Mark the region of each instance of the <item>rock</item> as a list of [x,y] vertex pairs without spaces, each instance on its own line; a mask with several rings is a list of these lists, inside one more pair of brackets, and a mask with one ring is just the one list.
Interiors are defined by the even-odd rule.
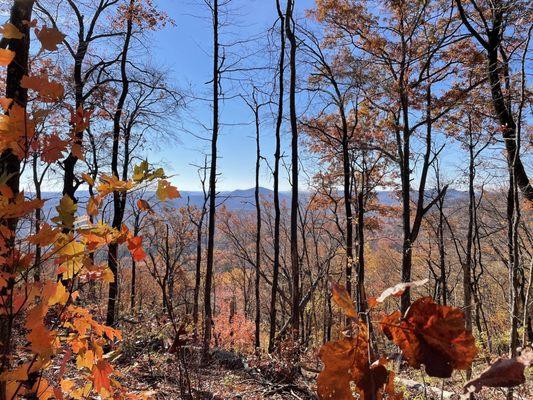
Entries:
[[235,353],[220,349],[214,349],[211,353],[212,358],[217,361],[220,365],[229,370],[241,370],[245,368],[245,364],[243,358],[239,355]]

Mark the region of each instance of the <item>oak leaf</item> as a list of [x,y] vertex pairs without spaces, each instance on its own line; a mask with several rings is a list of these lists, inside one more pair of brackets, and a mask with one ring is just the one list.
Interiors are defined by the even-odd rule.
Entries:
[[395,393],[393,380],[395,376],[385,368],[386,360],[382,359],[377,360],[372,364],[369,359],[369,349],[368,328],[364,323],[358,322],[358,335],[351,337],[345,337],[335,341],[329,342],[322,346],[318,354],[324,364],[324,368],[317,378],[318,395],[320,399],[341,400],[355,399],[353,392],[355,390],[361,400],[382,400],[385,393],[396,399],[402,399],[400,394]]
[[421,364],[425,365],[426,372],[430,376],[445,378],[450,378],[454,369],[468,369],[477,353],[474,337],[471,332],[465,329],[465,321],[463,312],[457,308],[447,306],[437,305],[431,297],[425,297],[414,302],[403,317],[399,311],[384,317],[381,322],[382,329],[387,337],[400,347],[403,355],[411,366],[415,368],[420,368]]
[[66,193],[61,199],[59,204],[56,208],[58,215],[51,220],[60,226],[71,229],[73,228],[75,219],[75,214],[77,210],[77,206],[71,198]]

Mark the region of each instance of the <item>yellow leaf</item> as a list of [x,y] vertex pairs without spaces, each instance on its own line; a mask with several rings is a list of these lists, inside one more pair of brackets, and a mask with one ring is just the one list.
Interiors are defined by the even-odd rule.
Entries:
[[63,279],[70,279],[74,278],[76,274],[80,271],[83,265],[83,256],[85,251],[85,247],[83,243],[78,242],[74,241],[71,241],[62,247],[59,253],[67,259],[61,264],[59,272],[63,272]]
[[97,216],[99,212],[99,209],[100,203],[99,199],[94,197],[95,196],[91,196],[88,201],[87,206],[87,211],[88,215],[93,216]]
[[88,350],[83,353],[84,354],[79,354],[76,359],[76,364],[78,369],[86,368],[90,370],[92,370],[95,363],[95,356],[93,351],[92,350]]
[[75,214],[77,210],[77,206],[71,198],[66,193],[60,201],[59,205],[56,208],[58,215],[51,220],[61,226],[71,229],[73,228],[75,219]]
[[160,180],[158,183],[158,187],[156,193],[157,196],[160,201],[165,201],[169,199],[176,199],[181,197],[179,192],[176,187],[172,186],[167,180]]
[[69,379],[63,379],[60,384],[61,388],[64,392],[70,392],[73,388],[75,386],[75,382]]
[[16,26],[9,22],[6,22],[5,24],[0,27],[0,33],[3,35],[4,39],[22,39],[24,35],[20,32]]
[[56,304],[64,304],[68,301],[69,295],[69,294],[65,288],[61,281],[58,281],[56,286],[56,290],[54,295],[48,300],[48,305],[52,306]]
[[103,282],[107,283],[111,283],[115,281],[115,277],[112,271],[108,268],[106,268],[102,273],[102,278]]

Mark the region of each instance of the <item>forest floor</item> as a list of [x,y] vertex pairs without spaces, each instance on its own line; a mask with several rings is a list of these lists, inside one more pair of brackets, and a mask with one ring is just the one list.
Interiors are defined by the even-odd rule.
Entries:
[[[118,369],[122,375],[121,379],[132,392],[147,392],[158,400],[168,399],[199,400],[257,400],[268,399],[277,400],[282,399],[293,400],[316,399],[316,372],[311,372],[301,369],[303,373],[286,382],[276,382],[271,376],[282,377],[285,371],[279,371],[279,365],[274,367],[274,373],[266,371],[263,367],[246,367],[234,364],[234,360],[223,359],[231,352],[220,351],[224,358],[216,357],[207,365],[199,366],[198,362],[188,357],[169,353],[165,351],[149,351],[145,350],[127,360],[118,360]],[[465,374],[455,374],[452,379],[444,381],[424,376],[420,371],[402,371],[397,374],[396,384],[397,390],[402,390],[405,399],[420,400],[459,400]],[[518,400],[533,400],[533,389],[531,371],[525,371],[529,378],[527,383],[516,389],[514,398]],[[475,399],[497,400],[506,398],[506,391],[502,389],[489,389],[485,388],[482,393],[476,394]],[[479,373],[485,368],[485,364],[478,364],[473,373]],[[317,367],[313,365],[308,369],[313,370]]]

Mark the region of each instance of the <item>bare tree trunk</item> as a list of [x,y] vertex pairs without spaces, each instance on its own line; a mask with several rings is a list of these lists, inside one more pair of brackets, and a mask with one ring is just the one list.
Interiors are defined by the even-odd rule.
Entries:
[[290,45],[289,59],[290,73],[289,101],[290,109],[289,117],[291,128],[291,181],[292,185],[291,200],[290,231],[291,245],[290,244],[292,284],[291,315],[291,322],[292,334],[295,341],[299,339],[300,321],[299,314],[300,292],[300,271],[298,249],[298,211],[299,203],[298,196],[299,192],[298,173],[299,168],[298,164],[299,160],[298,155],[298,131],[296,109],[296,51],[297,45],[294,30],[294,22],[293,18],[294,0],[288,0],[285,15],[285,21],[286,35]]
[[357,195],[358,208],[357,209],[357,234],[358,244],[357,251],[358,249],[357,264],[357,289],[356,293],[357,305],[359,313],[365,313],[367,306],[364,284],[365,280],[365,231],[364,227],[365,205],[364,196],[365,198],[365,168],[364,164],[365,162],[363,159],[363,170],[361,174],[362,177],[361,182],[361,187]]
[[212,317],[211,295],[213,275],[214,255],[214,243],[216,210],[216,191],[217,169],[217,144],[219,129],[219,80],[220,76],[219,63],[219,39],[218,32],[219,28],[218,13],[218,0],[213,0],[211,7],[213,22],[213,75],[212,79],[213,89],[213,124],[211,144],[211,158],[209,188],[209,210],[207,256],[204,297],[204,329],[202,358],[205,363],[208,360],[211,337]]
[[261,243],[261,215],[260,192],[259,194],[260,184],[259,178],[260,176],[260,162],[261,158],[260,143],[260,130],[259,107],[256,103],[254,113],[255,117],[256,139],[256,156],[255,179],[256,226],[255,257],[255,338],[255,346],[258,350],[260,347],[260,324],[261,320],[260,297],[260,283]]
[[[42,199],[41,186],[42,181],[39,176],[37,168],[38,162],[38,154],[34,154],[32,161],[32,170],[35,193],[36,199],[40,200]],[[42,251],[40,245],[36,245],[35,247],[34,264],[34,268],[33,275],[35,281],[40,281]],[[40,231],[42,219],[42,210],[38,207],[35,211],[35,234],[38,234]]]
[[279,176],[281,152],[281,129],[283,120],[284,80],[285,56],[286,41],[285,34],[285,18],[281,8],[280,1],[276,0],[277,11],[280,21],[280,46],[279,71],[279,97],[275,132],[276,142],[275,146],[273,180],[274,221],[274,253],[272,282],[270,308],[270,322],[268,352],[274,351],[275,342],[277,317],[276,300],[278,289],[278,284],[280,264],[280,230],[281,216],[279,194]]
[[[121,92],[117,104],[113,120],[113,138],[111,167],[112,173],[115,177],[120,178],[118,167],[118,162],[121,127],[120,125],[123,113],[123,109],[129,90],[129,80],[127,74],[127,69],[128,53],[133,27],[133,13],[129,13],[127,21],[120,67],[121,79]],[[109,268],[114,275],[114,281],[109,283],[108,302],[107,307],[106,324],[109,326],[114,326],[116,322],[116,307],[118,299],[118,286],[119,282],[118,265],[118,243],[114,242],[108,246],[108,264]],[[126,193],[120,193],[116,191],[113,194],[113,207],[114,213],[112,223],[112,227],[120,230],[123,220],[126,202]],[[129,165],[128,150],[126,148],[122,177],[124,180]],[[129,5],[130,8],[134,6],[135,0],[130,0]],[[129,135],[124,135],[125,141],[129,140]]]
[[[468,146],[469,152],[469,176],[468,180],[469,190],[468,215],[467,241],[466,246],[466,259],[465,264],[463,267],[463,309],[465,316],[465,328],[470,331],[472,330],[472,280],[473,258],[474,232],[475,193],[474,185],[475,175],[474,145],[472,141],[472,133],[469,129],[469,142]],[[466,373],[467,380],[470,380],[472,375],[472,368],[469,368]]]
[[[136,295],[136,280],[137,264],[135,260],[136,259],[132,259],[131,274],[131,279],[130,302],[130,309],[133,314],[135,309]],[[134,236],[138,236],[140,229],[140,214],[136,214],[134,222],[134,230],[133,232]]]
[[[470,22],[462,0],[455,0],[458,7],[459,14],[464,24],[468,30],[486,51],[487,57],[487,74],[489,81],[491,90],[492,104],[497,117],[503,130],[502,133],[507,154],[508,160],[512,160],[511,166],[513,170],[514,180],[524,196],[530,201],[533,201],[533,187],[530,182],[520,157],[519,147],[517,144],[517,125],[514,117],[512,113],[511,104],[507,104],[503,95],[501,74],[503,70],[508,69],[508,60],[502,57],[504,66],[502,69],[498,54],[500,52],[504,54],[502,47],[504,20],[510,16],[504,14],[508,8],[503,6],[500,2],[491,3],[491,9],[492,23],[489,29],[486,24],[485,32],[481,33],[481,28],[478,32]],[[476,13],[479,12],[476,5]]]

